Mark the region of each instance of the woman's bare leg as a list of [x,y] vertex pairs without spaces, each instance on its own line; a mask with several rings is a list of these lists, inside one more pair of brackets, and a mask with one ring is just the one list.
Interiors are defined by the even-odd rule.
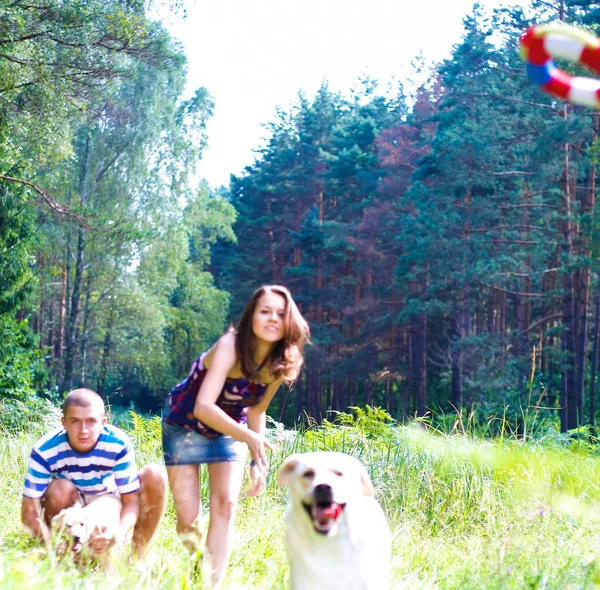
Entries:
[[244,462],[222,462],[209,464],[208,468],[209,474],[210,498],[210,521],[208,530],[206,547],[209,555],[213,572],[212,577],[213,587],[218,590],[223,579],[231,551],[234,531],[233,529],[235,513],[244,473]]
[[192,554],[201,549],[202,532],[200,524],[201,508],[201,503],[199,481],[199,465],[180,465],[178,466],[168,466],[167,471],[170,489],[173,497],[176,514],[176,529],[183,543]]

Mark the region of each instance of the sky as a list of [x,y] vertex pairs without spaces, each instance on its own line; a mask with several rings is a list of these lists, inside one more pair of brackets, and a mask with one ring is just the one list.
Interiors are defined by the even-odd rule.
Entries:
[[[205,151],[197,173],[213,187],[229,184],[230,174],[239,174],[256,159],[255,150],[264,145],[268,132],[263,125],[273,121],[278,107],[288,112],[302,90],[310,100],[325,81],[330,90],[347,94],[364,75],[381,81],[384,86],[395,78],[400,80],[411,72],[411,62],[421,54],[427,62],[437,62],[449,57],[453,45],[461,41],[463,17],[471,13],[474,0],[186,0],[186,18],[163,10],[158,16],[172,35],[181,42],[188,59],[188,95],[203,85],[215,99],[214,114],[207,126],[209,147]],[[487,10],[499,5],[517,4],[517,0],[480,0],[480,5]]]

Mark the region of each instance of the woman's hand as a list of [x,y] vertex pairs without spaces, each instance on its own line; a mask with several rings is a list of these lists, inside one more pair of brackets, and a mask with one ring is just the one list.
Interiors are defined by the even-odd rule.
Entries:
[[266,478],[264,474],[259,470],[258,465],[252,464],[250,466],[250,476],[251,484],[249,488],[246,492],[246,496],[256,496],[262,492],[265,486]]
[[269,463],[266,454],[266,449],[272,450],[273,446],[266,438],[250,429],[248,429],[247,432],[246,442],[250,452],[251,458],[255,461],[256,467],[264,479],[268,472]]

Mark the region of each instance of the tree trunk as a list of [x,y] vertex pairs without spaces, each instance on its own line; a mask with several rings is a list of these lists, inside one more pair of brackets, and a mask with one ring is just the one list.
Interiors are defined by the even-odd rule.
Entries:
[[63,392],[69,391],[72,387],[73,372],[75,353],[77,341],[77,324],[79,309],[81,286],[83,278],[85,244],[84,229],[79,227],[78,234],[78,240],[75,270],[75,275],[73,281],[73,290],[70,298],[69,311],[66,324],[65,335],[64,373],[61,388]]
[[[67,298],[69,304],[68,309],[65,332],[65,350],[63,379],[61,388],[64,393],[72,388],[74,363],[77,340],[77,325],[79,312],[80,296],[84,271],[85,239],[84,228],[79,225],[77,233],[77,247],[75,267],[71,296]],[[86,206],[90,189],[90,140],[89,131],[80,152],[80,164],[79,193],[81,205]]]
[[98,376],[98,393],[102,395],[106,394],[105,388],[106,386],[106,379],[108,371],[108,367],[112,346],[112,327],[114,323],[115,315],[115,308],[111,305],[109,308],[109,314],[107,319],[106,330],[104,337],[102,349],[99,363]]
[[[424,416],[427,411],[426,360],[426,313],[419,313],[412,316],[410,322],[410,333],[411,347],[410,368],[414,399],[416,412],[418,416]],[[415,296],[422,299],[426,286],[414,279],[411,283],[411,292]]]
[[459,413],[463,406],[463,386],[462,363],[462,354],[460,353],[457,355],[452,355],[451,370],[451,385],[450,400],[453,407],[454,407]]
[[595,298],[595,316],[594,321],[593,344],[592,361],[590,383],[590,397],[589,402],[590,414],[589,421],[593,430],[595,427],[595,402],[596,378],[598,363],[598,355],[600,332],[600,293]]
[[89,335],[88,333],[89,329],[90,303],[91,297],[91,288],[89,274],[86,280],[84,299],[84,303],[82,325],[82,329],[80,341],[80,378],[78,386],[83,388],[86,378],[86,372],[87,354]]
[[[578,283],[576,293],[576,306],[577,320],[576,325],[578,332],[576,343],[577,388],[578,414],[583,423],[585,395],[585,381],[587,358],[589,314],[590,310],[591,276],[591,269],[587,266],[582,266],[578,271]],[[579,247],[581,257],[586,260],[591,260],[593,255],[591,245],[593,238],[593,226],[595,203],[595,193],[597,166],[595,158],[589,171],[587,187],[581,200],[579,214],[582,221],[577,242]],[[592,146],[597,146],[600,126],[600,116],[597,112],[593,115],[593,133]],[[587,218],[591,222],[585,222]]]
[[[570,271],[565,273],[562,284],[562,340],[561,345],[563,356],[561,406],[560,416],[561,422],[561,431],[565,432],[577,427],[581,419],[578,415],[577,393],[576,354],[575,344],[576,340],[575,323],[576,319],[574,298],[573,273]],[[571,260],[573,255],[572,214],[571,174],[570,165],[570,144],[565,144],[565,166],[562,179],[563,197],[563,206],[561,226],[562,240],[562,259]]]

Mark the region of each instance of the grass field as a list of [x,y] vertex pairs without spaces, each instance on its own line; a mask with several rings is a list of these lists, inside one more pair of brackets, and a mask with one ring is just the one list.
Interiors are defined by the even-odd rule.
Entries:
[[[288,572],[283,543],[286,493],[275,484],[277,470],[289,453],[325,449],[347,452],[360,458],[367,466],[393,532],[392,589],[467,589],[544,588],[563,589],[600,588],[600,460],[595,446],[567,439],[553,430],[533,440],[511,437],[485,439],[466,434],[440,434],[416,424],[403,426],[385,423],[377,413],[363,412],[354,417],[301,432],[287,431],[274,424],[268,434],[277,446],[271,455],[271,472],[266,491],[257,498],[242,497],[238,513],[236,542],[225,584],[226,589],[286,589]],[[176,535],[171,499],[155,545],[144,560],[134,565],[117,556],[112,572],[78,571],[68,559],[57,562],[53,554],[21,532],[19,513],[23,478],[31,446],[50,424],[34,425],[26,432],[4,432],[0,440],[0,507],[3,515],[0,530],[0,589],[80,589],[139,588],[182,589],[203,587],[193,576],[190,560]],[[133,416],[129,429],[137,449],[139,465],[161,461],[159,421]],[[208,492],[203,478],[203,493]]]

